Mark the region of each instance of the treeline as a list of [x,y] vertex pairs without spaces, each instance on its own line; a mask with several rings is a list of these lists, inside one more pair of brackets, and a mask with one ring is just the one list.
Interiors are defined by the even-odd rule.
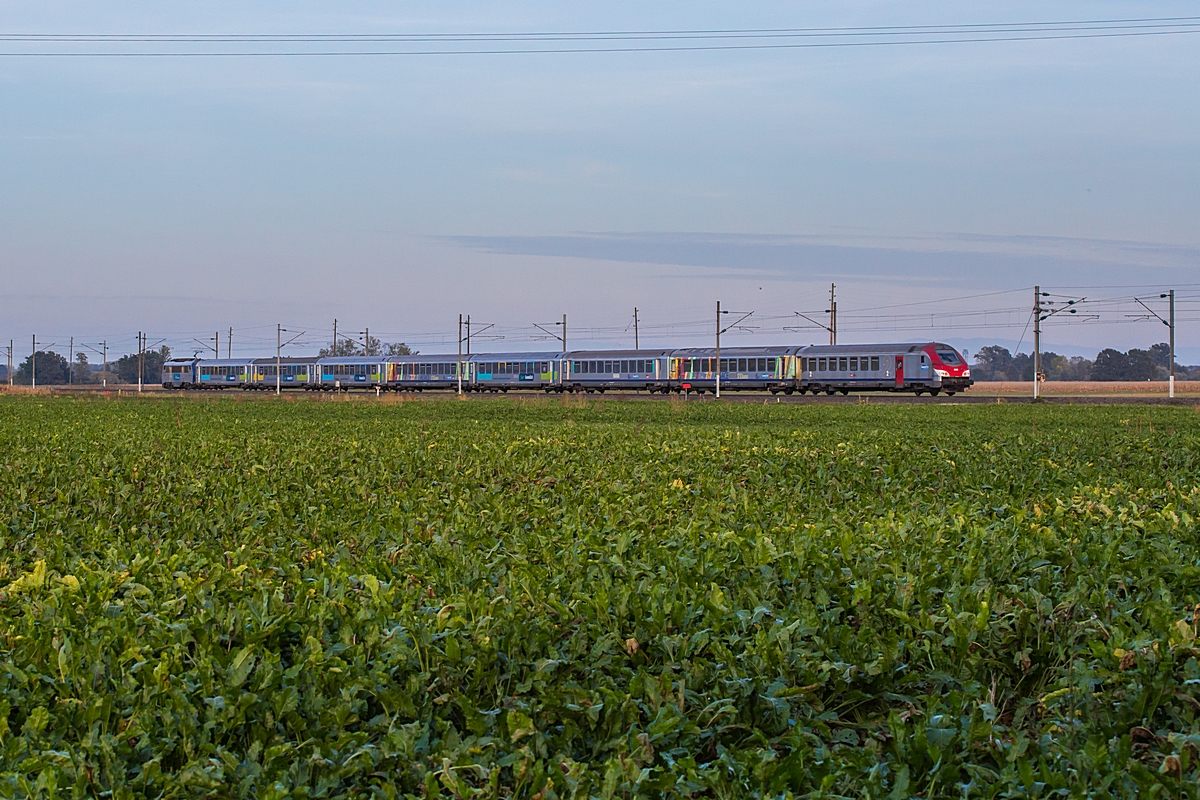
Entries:
[[[127,355],[108,363],[108,373],[104,372],[104,365],[91,365],[86,353],[77,353],[75,362],[71,363],[62,355],[53,351],[39,351],[25,358],[14,373],[14,383],[22,385],[32,385],[35,375],[37,385],[91,384],[103,382],[133,384],[138,383],[138,356],[134,354]],[[157,350],[146,351],[143,355],[142,383],[161,383],[162,366],[171,356],[171,349],[165,346]]]
[[[104,365],[91,365],[87,353],[79,352],[73,365],[65,356],[53,351],[39,351],[24,360],[14,372],[14,382],[21,385],[31,385],[36,370],[36,384],[41,385],[90,384],[106,381],[110,383],[136,384],[138,380],[138,356],[134,353],[108,362],[108,372],[104,373]],[[404,343],[383,343],[371,336],[365,345],[346,340],[339,341],[337,349],[328,348],[320,350],[319,357],[340,356],[381,355],[390,356],[413,355],[418,353]],[[157,350],[147,351],[143,354],[142,383],[161,383],[163,364],[171,358],[171,348],[164,346]]]
[[[1148,381],[1165,380],[1169,377],[1170,347],[1165,343],[1159,343],[1146,350],[1135,348],[1125,352],[1109,348],[1100,351],[1094,359],[1087,359],[1079,356],[1069,357],[1046,351],[1042,352],[1042,369],[1049,381]],[[971,376],[978,381],[1032,381],[1034,371],[1033,354],[1019,353],[1013,356],[1007,348],[996,345],[985,347],[976,353]],[[1200,379],[1200,366],[1183,366],[1176,363],[1176,377],[1181,380]]]

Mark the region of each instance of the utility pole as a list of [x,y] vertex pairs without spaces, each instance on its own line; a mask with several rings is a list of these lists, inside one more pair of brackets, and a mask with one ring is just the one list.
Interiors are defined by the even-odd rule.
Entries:
[[145,342],[147,337],[144,333],[139,331],[138,336],[138,393],[142,392],[143,388],[144,360],[144,356]]
[[230,326],[227,339],[227,359],[231,359],[231,346],[233,329]]
[[[1173,398],[1175,397],[1175,289],[1172,289],[1164,295],[1157,295],[1160,297],[1169,297],[1168,313],[1165,317],[1172,321],[1165,325],[1171,329],[1171,375],[1166,386],[1166,396]],[[8,367],[8,371],[12,372],[12,367]]]
[[[31,382],[32,388],[36,388],[36,355],[38,351],[38,344],[36,338],[36,333],[32,337],[31,373]],[[53,342],[49,344],[42,343],[43,346],[48,347],[52,347],[55,343]]]
[[103,387],[106,388],[107,384],[107,376],[108,372],[107,359],[107,343],[105,339],[103,342],[103,360],[104,368],[103,376]]
[[466,320],[466,353],[469,358],[470,354],[470,350],[471,336],[470,327],[471,323],[470,319],[470,315],[468,313]]
[[462,388],[462,350],[463,316],[460,312],[458,322],[458,359],[456,363],[457,383],[457,394],[461,397],[463,393]]
[[563,315],[562,325],[563,337],[562,335],[563,353],[567,352],[567,315],[565,312]]
[[73,385],[74,360],[73,353],[73,336],[70,337],[68,367],[68,381],[69,385]]
[[10,339],[10,344],[8,348],[7,374],[10,388],[14,385],[13,366],[13,353],[14,341]]
[[1175,293],[1173,289],[1169,291],[1169,306],[1170,334],[1169,338],[1170,354],[1169,398],[1174,398],[1175,378]]
[[281,349],[295,341],[306,333],[306,331],[301,331],[291,338],[286,342],[281,342],[281,332],[294,332],[282,328],[281,324],[277,324],[277,348],[276,371],[276,396],[280,395],[281,391]]
[[214,358],[219,360],[219,331],[216,331],[214,335],[215,346],[214,347]]
[[719,400],[720,394],[720,345],[721,323],[721,305],[719,299],[716,303],[716,356],[714,365],[714,371],[716,375],[715,396]]
[[1033,311],[1034,315],[1034,357],[1033,398],[1036,400],[1039,396],[1039,382],[1041,371],[1040,344],[1040,338],[1041,330],[1040,326],[1042,309],[1041,308],[1041,297],[1040,286],[1035,286]]
[[638,319],[638,308],[634,306],[634,316],[635,346],[635,350],[640,350],[639,342]]
[[335,318],[333,322],[333,342],[331,354],[335,357],[338,355],[337,342],[337,319]]
[[830,345],[837,345],[837,307],[835,297],[835,284],[831,282],[830,299],[830,307],[828,311],[830,318],[829,333],[830,331]]

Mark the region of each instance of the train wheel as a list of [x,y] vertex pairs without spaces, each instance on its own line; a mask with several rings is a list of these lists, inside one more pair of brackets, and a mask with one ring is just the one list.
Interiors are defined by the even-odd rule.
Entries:
[[939,395],[940,390],[938,389],[932,389],[930,392],[931,396],[935,397]]
[[842,389],[841,391],[840,389],[842,396],[847,396],[850,390],[846,389]]
[[956,392],[952,391],[949,391],[948,390],[947,395],[952,397],[955,396]]
[[828,396],[832,396],[835,394],[835,390],[831,389],[826,389],[824,393]]

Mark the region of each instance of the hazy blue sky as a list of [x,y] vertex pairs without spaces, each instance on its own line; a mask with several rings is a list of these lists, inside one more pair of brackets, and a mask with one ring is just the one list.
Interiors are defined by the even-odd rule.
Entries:
[[[821,331],[784,331],[791,311],[823,311],[830,281],[838,281],[843,342],[938,338],[968,346],[1020,339],[1034,282],[1063,293],[1114,299],[1176,286],[1200,298],[1200,36],[772,51],[299,58],[0,58],[0,335],[24,354],[35,331],[43,341],[100,341],[127,352],[139,328],[184,350],[191,337],[235,327],[234,354],[273,350],[275,322],[307,331],[314,348],[332,324],[449,353],[460,311],[505,332],[504,349],[536,349],[530,324],[569,316],[575,345],[625,344],[633,306],[641,308],[644,344],[702,344],[715,300],[764,318],[738,341],[823,341]],[[578,7],[557,3],[264,3],[0,2],[5,33],[309,33],[565,31],[943,24],[1170,16],[1198,13],[1186,2],[599,3]],[[1099,346],[1144,346],[1166,339],[1158,322],[1080,323],[1049,328],[1047,349],[1091,355]],[[1200,363],[1200,301],[1180,302],[1180,359]],[[970,295],[987,296],[897,309],[879,307]],[[1110,321],[1137,309],[1111,305]]]

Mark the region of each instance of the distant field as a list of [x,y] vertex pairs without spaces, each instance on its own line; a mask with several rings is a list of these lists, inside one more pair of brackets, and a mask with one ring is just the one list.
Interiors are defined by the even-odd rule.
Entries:
[[710,404],[531,401],[368,403],[125,401],[33,395],[0,398],[0,792],[5,796],[517,797],[752,796],[1200,796],[1200,413],[1175,407]]
[[[1166,396],[1168,392],[1168,382],[1098,381],[1047,381],[1042,384],[1041,393],[1050,396],[1077,395],[1141,395]],[[976,382],[967,392],[971,393],[1000,394],[1032,394],[1032,382],[990,382]],[[1200,381],[1177,381],[1175,389],[1176,397],[1200,397]]]

